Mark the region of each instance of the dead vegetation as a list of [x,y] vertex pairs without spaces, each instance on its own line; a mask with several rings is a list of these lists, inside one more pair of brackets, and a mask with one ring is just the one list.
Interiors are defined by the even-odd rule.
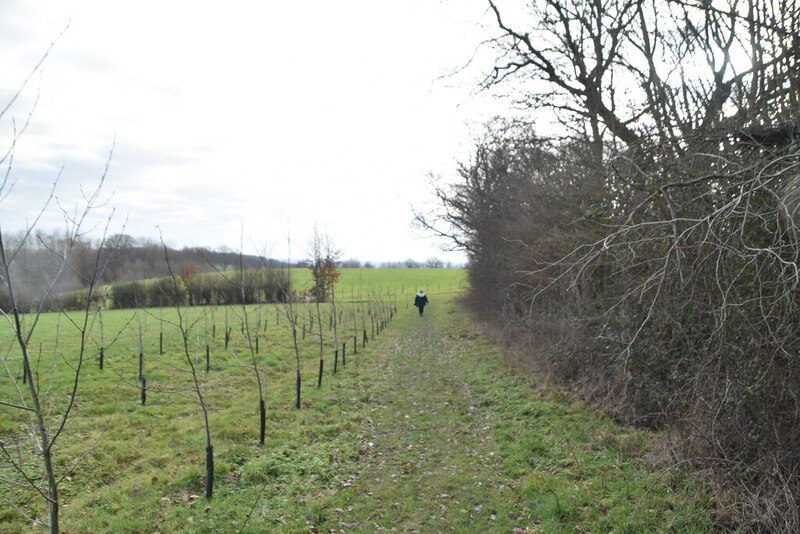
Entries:
[[457,182],[435,189],[441,208],[433,217],[418,216],[418,222],[469,252],[473,308],[526,350],[532,366],[553,374],[565,387],[600,404],[633,424],[679,430],[678,459],[713,475],[721,505],[718,527],[730,531],[781,532],[799,531],[800,465],[795,451],[800,432],[800,326],[798,214],[798,56],[798,7],[793,1],[704,4],[644,1],[575,3],[551,0],[533,5],[511,22],[502,3],[489,1],[499,27],[497,66],[485,84],[504,88],[536,114],[551,113],[564,125],[562,139],[537,139],[532,124],[498,120],[476,144],[473,159],[461,165]]

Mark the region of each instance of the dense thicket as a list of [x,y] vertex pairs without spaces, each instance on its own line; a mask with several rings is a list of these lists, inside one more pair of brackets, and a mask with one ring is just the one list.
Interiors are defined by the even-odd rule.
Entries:
[[581,394],[600,401],[636,423],[680,428],[682,456],[716,472],[733,514],[720,514],[720,527],[752,531],[800,532],[800,464],[796,444],[800,438],[800,161],[798,157],[800,107],[800,16],[796,2],[759,0],[710,2],[635,0],[577,2],[549,0],[532,3],[522,9],[489,2],[501,33],[493,42],[499,60],[485,85],[505,88],[537,118],[554,117],[562,124],[555,141],[538,140],[531,125],[496,121],[477,145],[472,159],[461,166],[457,183],[435,190],[441,206],[439,214],[419,221],[469,252],[473,302],[480,312],[526,345],[531,361],[546,367]]

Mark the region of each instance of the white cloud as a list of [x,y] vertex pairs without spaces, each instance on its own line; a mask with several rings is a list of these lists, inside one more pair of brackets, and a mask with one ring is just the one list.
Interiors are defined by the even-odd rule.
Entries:
[[[464,75],[454,88],[436,78],[466,62],[484,35],[476,25],[486,11],[480,0],[436,3],[425,0],[328,2],[323,0],[274,3],[228,2],[99,1],[54,1],[0,4],[0,44],[9,50],[0,92],[5,103],[71,16],[70,26],[24,94],[0,125],[0,147],[8,144],[11,116],[19,123],[29,111],[38,90],[41,96],[31,127],[15,151],[19,184],[16,194],[45,190],[40,184],[64,165],[63,196],[76,203],[75,184],[92,184],[101,173],[115,135],[116,147],[106,187],[118,212],[129,216],[128,233],[153,237],[157,224],[172,243],[236,246],[241,226],[253,241],[281,250],[290,226],[297,242],[303,242],[316,224],[327,229],[346,255],[375,260],[445,256],[431,240],[421,240],[409,228],[409,204],[427,196],[426,173],[452,173],[454,158],[468,140],[465,120],[480,122],[491,105],[468,96],[474,80]],[[9,197],[0,213],[3,226],[20,223],[20,200]],[[24,204],[37,205],[30,196]]]

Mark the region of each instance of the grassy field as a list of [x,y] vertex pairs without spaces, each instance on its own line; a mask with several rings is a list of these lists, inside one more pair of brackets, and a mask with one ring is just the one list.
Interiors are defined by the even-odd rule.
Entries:
[[[65,476],[60,489],[67,503],[86,488],[127,487],[116,483],[122,473],[141,471],[146,464],[157,470],[164,455],[172,457],[178,466],[197,466],[202,471],[204,433],[197,395],[192,393],[191,365],[201,370],[202,391],[210,408],[211,428],[216,450],[218,476],[223,478],[229,469],[227,457],[238,455],[236,447],[249,447],[257,441],[259,396],[253,365],[258,365],[266,389],[270,435],[283,409],[294,415],[295,354],[285,305],[182,308],[182,325],[188,332],[189,355],[184,354],[180,323],[175,309],[106,310],[89,317],[83,360],[79,351],[83,317],[80,313],[42,314],[29,344],[36,379],[43,394],[51,428],[58,428],[79,361],[83,365],[78,392],[67,429],[54,448],[57,471]],[[303,398],[317,386],[321,349],[327,366],[324,381],[329,381],[335,353],[343,344],[352,359],[354,342],[363,343],[364,332],[371,338],[394,306],[408,305],[419,284],[442,288],[442,295],[462,289],[465,271],[445,269],[343,269],[337,289],[342,304],[338,308],[338,342],[334,342],[331,305],[320,306],[323,345],[320,349],[318,310],[314,305],[297,305],[297,326],[303,382]],[[0,439],[9,452],[34,480],[41,481],[39,460],[25,435],[29,427],[28,412],[0,405]],[[5,372],[0,380],[0,401],[31,405],[22,380],[22,361],[8,322],[0,325],[0,344]],[[0,468],[5,497],[35,518],[43,516],[43,503],[5,456]],[[0,532],[18,532],[21,517],[11,506],[0,505]],[[296,288],[310,284],[309,269],[294,269],[292,274]],[[141,406],[142,384],[139,378],[140,352],[146,379],[146,405]],[[71,516],[68,503],[64,515],[67,525]],[[73,472],[72,463],[80,457],[84,459]],[[225,343],[225,332],[231,331],[230,341]],[[23,319],[31,325],[35,318],[28,316]],[[103,369],[99,366],[102,347]]]
[[[341,276],[336,288],[337,294],[342,298],[350,300],[360,298],[367,298],[371,295],[388,295],[409,296],[413,299],[413,295],[421,288],[432,295],[439,294],[449,294],[463,290],[467,287],[466,269],[390,269],[354,268],[341,270]],[[310,269],[295,268],[290,271],[295,288],[300,290],[310,288],[311,284]]]
[[[675,472],[652,474],[644,461],[650,436],[619,427],[585,409],[541,398],[529,384],[509,376],[502,366],[502,351],[480,339],[452,301],[464,279],[462,270],[409,270],[394,277],[384,269],[344,270],[339,291],[339,341],[334,347],[330,305],[320,306],[325,374],[318,390],[320,340],[316,305],[297,306],[302,376],[302,406],[295,409],[295,357],[286,306],[183,308],[183,326],[189,326],[189,356],[185,353],[176,309],[113,310],[94,316],[75,408],[54,452],[61,485],[63,527],[66,532],[372,532],[399,526],[401,530],[479,532],[706,532],[710,521],[704,491]],[[58,423],[77,360],[75,323],[80,315],[44,315],[31,342],[38,384],[47,394],[50,423]],[[36,482],[42,471],[26,437],[26,413],[0,405],[0,440]],[[188,368],[196,365],[209,410],[216,469],[215,494],[210,502],[203,497],[205,448],[203,420]],[[6,459],[0,466],[3,496],[34,517],[43,517],[44,503]],[[7,328],[0,335],[7,374],[0,383],[0,401],[20,402],[10,376],[20,380],[20,362]],[[0,533],[38,532],[12,505],[0,504]],[[258,364],[266,388],[267,440],[258,446],[259,401],[253,361]],[[431,305],[422,319],[408,305],[420,287],[431,295]],[[148,401],[142,406],[138,353],[142,352]],[[347,361],[338,360],[338,374],[332,375],[334,352],[345,342]],[[104,347],[104,369],[99,368],[99,347]],[[206,373],[206,344],[212,357]],[[232,333],[226,349],[225,331]],[[370,341],[362,347],[364,331]]]

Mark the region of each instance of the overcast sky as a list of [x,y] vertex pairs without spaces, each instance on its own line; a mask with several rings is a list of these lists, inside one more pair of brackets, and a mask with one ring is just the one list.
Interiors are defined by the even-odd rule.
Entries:
[[[468,61],[481,41],[492,33],[483,0],[328,1],[254,2],[143,1],[0,0],[0,48],[3,52],[3,73],[0,77],[0,110],[5,107],[52,41],[70,23],[39,71],[0,121],[0,147],[9,147],[14,118],[19,129],[39,97],[29,127],[15,147],[12,173],[15,189],[0,204],[0,224],[5,232],[18,229],[35,216],[60,168],[64,167],[56,195],[66,210],[80,204],[80,193],[94,188],[114,142],[115,147],[103,193],[108,202],[97,215],[116,209],[111,229],[136,236],[157,237],[159,227],[169,245],[238,248],[243,227],[246,252],[263,246],[269,255],[285,257],[287,235],[292,235],[294,257],[303,256],[315,224],[350,257],[376,261],[435,257],[462,262],[463,255],[441,252],[439,244],[411,227],[411,205],[424,206],[429,193],[427,173],[453,177],[456,159],[470,148],[470,136],[499,108],[487,94],[474,95],[479,68],[441,79]],[[40,225],[48,229],[59,226],[58,209],[51,209]]]

